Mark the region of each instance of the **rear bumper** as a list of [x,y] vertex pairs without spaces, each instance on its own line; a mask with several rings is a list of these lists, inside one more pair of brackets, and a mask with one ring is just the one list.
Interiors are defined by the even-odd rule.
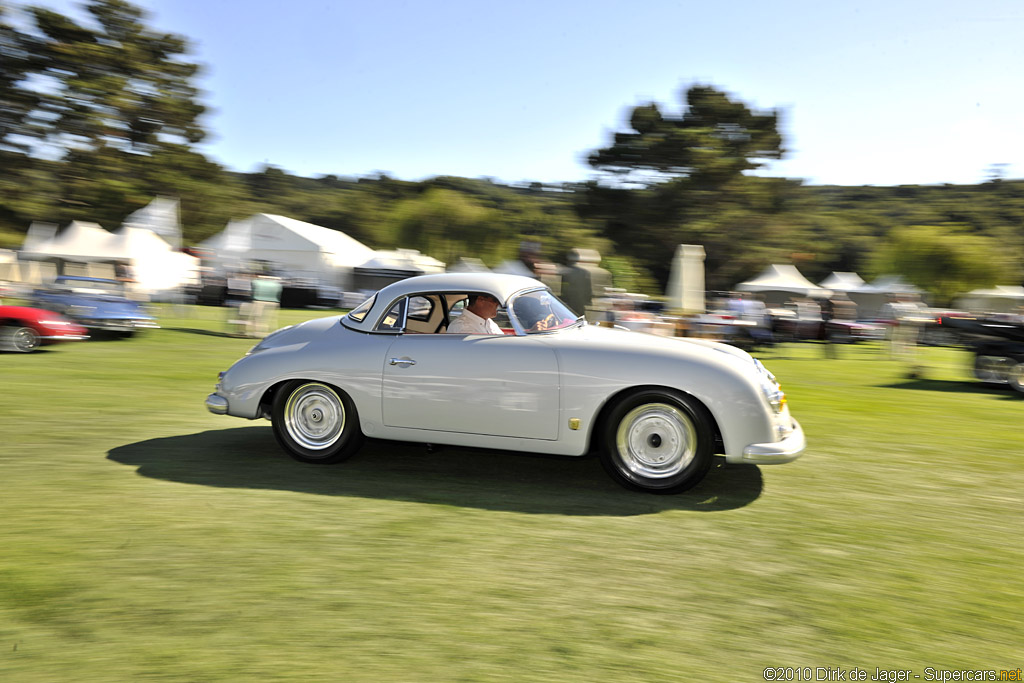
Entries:
[[800,425],[796,420],[792,420],[793,430],[784,440],[777,442],[750,444],[744,448],[741,462],[755,464],[778,464],[790,462],[798,458],[806,447],[805,435]]

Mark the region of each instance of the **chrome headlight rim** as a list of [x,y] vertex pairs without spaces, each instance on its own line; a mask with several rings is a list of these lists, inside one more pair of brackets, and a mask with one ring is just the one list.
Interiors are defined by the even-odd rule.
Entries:
[[786,396],[775,376],[758,360],[754,359],[755,366],[757,367],[759,375],[759,386],[766,401],[776,415],[782,414],[785,408],[787,401]]

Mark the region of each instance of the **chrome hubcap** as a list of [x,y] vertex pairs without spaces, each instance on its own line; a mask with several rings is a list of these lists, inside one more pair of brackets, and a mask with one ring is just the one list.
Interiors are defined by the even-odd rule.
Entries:
[[33,330],[27,327],[16,330],[12,340],[15,348],[19,351],[26,352],[34,350],[40,343],[39,335]]
[[630,411],[620,422],[616,435],[617,450],[625,467],[634,474],[647,478],[664,478],[674,476],[687,467],[696,455],[697,439],[696,429],[691,419],[680,409],[672,405],[661,403],[640,405]]
[[338,441],[343,432],[345,424],[345,411],[342,401],[335,391],[326,385],[318,383],[310,383],[297,388],[289,397],[284,410],[285,429],[290,437],[303,447],[312,450],[321,450],[329,447]]

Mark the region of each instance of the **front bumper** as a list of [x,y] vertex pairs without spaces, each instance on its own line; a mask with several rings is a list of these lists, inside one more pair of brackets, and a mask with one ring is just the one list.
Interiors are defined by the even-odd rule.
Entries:
[[205,399],[205,405],[209,412],[219,415],[223,415],[227,414],[228,408],[228,400],[216,393],[212,393]]
[[793,430],[786,438],[778,442],[751,444],[745,447],[742,456],[742,462],[754,464],[778,464],[790,462],[798,458],[807,445],[804,433],[799,423],[792,419]]

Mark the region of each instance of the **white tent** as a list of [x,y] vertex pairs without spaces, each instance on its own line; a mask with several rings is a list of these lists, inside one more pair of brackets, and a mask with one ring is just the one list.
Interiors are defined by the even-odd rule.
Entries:
[[131,266],[136,289],[152,294],[176,289],[186,284],[194,284],[198,282],[199,261],[196,257],[174,250],[164,239],[148,229],[124,226],[114,234],[118,237],[118,246]]
[[62,232],[44,241],[35,241],[22,249],[20,256],[23,260],[57,261],[67,269],[67,264],[123,263],[131,267],[135,282],[132,288],[149,295],[155,295],[195,281],[199,259],[173,250],[169,244],[151,231],[139,228],[124,227],[114,234],[96,224],[74,221]]
[[880,317],[884,306],[895,296],[904,295],[919,295],[922,291],[915,286],[904,281],[900,275],[889,275],[880,277],[871,283],[846,292],[858,307],[858,318],[871,319]]
[[48,259],[61,259],[80,262],[99,260],[123,260],[123,250],[119,248],[116,236],[95,223],[78,221],[72,221],[66,229],[48,239],[39,241],[28,235],[21,251],[21,258],[29,258],[37,260]]
[[445,271],[445,263],[412,249],[398,249],[376,251],[373,257],[355,268],[354,288],[358,290],[377,290],[390,283],[409,277],[424,274],[440,273]]
[[490,268],[488,268],[481,259],[473,257],[461,257],[456,263],[447,269],[447,272],[454,273],[472,272],[473,273],[483,273],[490,272]]
[[786,265],[774,264],[767,267],[758,277],[741,283],[736,286],[736,290],[760,293],[765,295],[766,303],[771,306],[784,303],[793,296],[823,298],[830,296],[831,291],[812,283],[803,276],[794,265]]
[[1015,312],[1019,307],[1024,306],[1024,287],[1018,286],[998,286],[991,288],[972,290],[957,300],[955,306],[960,309],[972,311],[1006,313]]
[[174,248],[179,248],[181,244],[181,227],[179,213],[179,202],[175,199],[157,197],[151,203],[129,215],[122,224],[123,227],[138,228],[149,230],[161,237]]
[[244,220],[230,222],[225,230],[198,245],[212,252],[221,269],[241,268],[254,261],[266,261],[282,277],[315,279],[321,284],[349,288],[352,269],[372,259],[375,254],[373,250],[342,232],[281,216],[268,214],[258,214]]
[[818,284],[819,286],[836,292],[848,292],[857,290],[863,288],[866,284],[864,280],[856,273],[850,272],[835,271]]
[[41,222],[33,222],[30,227],[23,243],[22,250],[31,251],[38,245],[52,240],[57,234],[58,228],[57,224]]

